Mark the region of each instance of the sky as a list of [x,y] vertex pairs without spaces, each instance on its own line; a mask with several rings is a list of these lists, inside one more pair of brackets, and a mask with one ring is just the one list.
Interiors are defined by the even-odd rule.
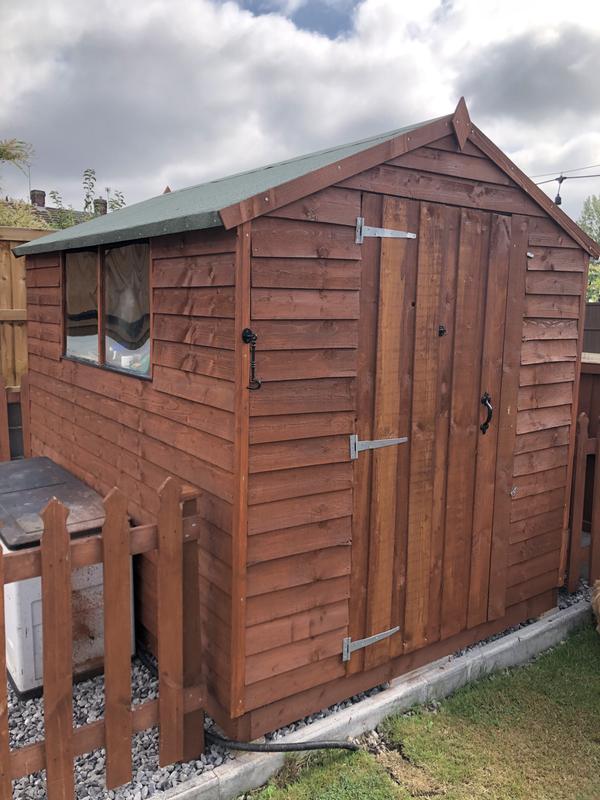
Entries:
[[[245,0],[53,0],[0,0],[0,139],[14,137],[30,142],[36,151],[31,167],[31,188],[59,191],[67,204],[82,208],[81,174],[88,166],[96,169],[99,191],[120,189],[129,204],[161,193],[167,184],[175,189],[450,113],[464,94],[474,122],[530,176],[596,165],[586,173],[600,172],[600,4],[595,0]],[[600,192],[600,177],[563,183],[563,209],[577,219],[585,196]],[[27,197],[28,179],[11,165],[0,168],[0,196]],[[543,186],[554,197],[556,183]]]

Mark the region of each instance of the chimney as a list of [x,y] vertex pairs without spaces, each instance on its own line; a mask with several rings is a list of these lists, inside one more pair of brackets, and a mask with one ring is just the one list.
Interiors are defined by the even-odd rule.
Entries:
[[31,204],[38,207],[45,208],[45,198],[46,194],[44,190],[32,189],[30,192],[30,196]]
[[107,214],[107,200],[102,198],[97,198],[93,200],[94,215],[98,216]]
[[163,193],[164,194],[171,193],[171,190],[169,186],[167,185],[164,190]]

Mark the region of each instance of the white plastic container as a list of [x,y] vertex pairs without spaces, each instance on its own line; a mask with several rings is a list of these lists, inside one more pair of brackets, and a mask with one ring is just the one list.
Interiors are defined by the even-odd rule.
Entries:
[[[34,578],[5,585],[6,653],[7,668],[13,684],[19,694],[29,694],[40,690],[43,685],[43,641],[42,618],[41,578]],[[103,569],[101,563],[77,569],[72,572],[73,652],[74,677],[81,679],[102,670],[104,645],[103,620]],[[131,652],[134,653],[133,602],[130,611],[132,618],[132,639]],[[0,540],[4,552],[10,552],[5,544]]]

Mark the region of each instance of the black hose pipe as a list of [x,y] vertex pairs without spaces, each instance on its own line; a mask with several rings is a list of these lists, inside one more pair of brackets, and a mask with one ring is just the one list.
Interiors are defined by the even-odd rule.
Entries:
[[353,751],[357,751],[360,749],[359,745],[350,742],[340,741],[317,741],[288,743],[266,742],[262,743],[250,742],[242,742],[230,740],[208,731],[206,731],[205,735],[207,739],[214,744],[220,745],[231,750],[253,752],[296,752],[320,750],[343,749]]

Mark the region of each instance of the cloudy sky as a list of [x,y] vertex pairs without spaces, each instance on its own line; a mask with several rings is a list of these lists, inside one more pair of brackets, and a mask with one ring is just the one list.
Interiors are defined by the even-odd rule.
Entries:
[[[473,120],[531,176],[600,164],[600,5],[594,0],[304,0],[80,0],[0,0],[0,138],[15,137],[31,142],[36,150],[30,174],[33,188],[58,189],[68,203],[82,207],[81,174],[86,167],[96,168],[99,188],[120,188],[130,203],[160,193],[166,185],[177,188],[451,112],[461,94],[466,96]],[[563,187],[564,209],[577,218],[584,196],[600,192],[600,179],[566,181]],[[27,196],[27,179],[11,166],[4,166],[0,174],[1,195]],[[556,184],[545,187],[554,196]]]

